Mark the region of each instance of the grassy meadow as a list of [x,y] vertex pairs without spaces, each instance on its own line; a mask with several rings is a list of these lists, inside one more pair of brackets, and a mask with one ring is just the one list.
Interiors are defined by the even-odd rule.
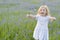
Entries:
[[45,0],[47,1],[41,0],[16,0],[14,1],[10,0],[12,1],[5,0],[5,3],[4,0],[0,0],[0,40],[34,40],[33,37],[33,32],[36,24],[36,20],[32,19],[26,17],[26,14],[32,13],[30,14],[36,14],[39,7],[44,4],[48,5],[48,6],[50,10],[51,15],[56,17],[57,18],[56,21],[50,22],[49,25],[49,40],[60,40],[60,6],[59,2],[60,4],[60,0],[56,1],[58,0]]

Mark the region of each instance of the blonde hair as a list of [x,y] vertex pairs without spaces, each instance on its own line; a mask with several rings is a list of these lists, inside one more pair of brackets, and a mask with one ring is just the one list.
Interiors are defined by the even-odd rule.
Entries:
[[36,14],[40,14],[40,9],[43,8],[47,9],[46,10],[46,15],[44,16],[50,16],[49,12],[50,14],[49,9],[47,5],[44,5],[40,6],[40,8],[38,9],[38,13]]

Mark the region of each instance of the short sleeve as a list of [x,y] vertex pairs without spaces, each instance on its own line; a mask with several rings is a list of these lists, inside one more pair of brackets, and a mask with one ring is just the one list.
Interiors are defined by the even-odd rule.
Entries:
[[47,17],[50,18],[50,16]]
[[38,20],[39,15],[35,15],[35,19]]
[[50,16],[47,16],[47,17],[50,22]]

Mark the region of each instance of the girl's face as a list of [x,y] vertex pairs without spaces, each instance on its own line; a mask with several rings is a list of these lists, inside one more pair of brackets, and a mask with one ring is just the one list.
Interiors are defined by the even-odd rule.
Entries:
[[42,7],[40,10],[40,15],[45,16],[47,11],[46,12],[46,8]]

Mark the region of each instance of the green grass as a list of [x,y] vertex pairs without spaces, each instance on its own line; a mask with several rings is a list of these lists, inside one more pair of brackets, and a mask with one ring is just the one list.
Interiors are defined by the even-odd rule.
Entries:
[[[15,11],[17,12],[12,12],[6,15],[1,14],[0,18],[0,22],[2,23],[2,21],[5,17],[6,18],[6,22],[2,24],[1,23],[0,26],[0,40],[33,40],[33,36],[32,38],[33,33],[36,23],[36,21],[25,17],[23,16],[27,13],[29,12],[23,12],[21,13],[26,13],[24,15],[20,16],[18,15],[20,15],[20,11]],[[54,21],[53,23],[49,24],[49,28],[51,28],[53,29],[49,31],[50,33],[50,40],[55,40],[56,38],[56,36],[58,40],[60,36],[58,34],[58,38],[57,35],[55,34],[59,31],[55,28],[59,27],[60,27],[60,26],[57,25],[59,25],[58,22],[60,21],[56,20],[58,21]],[[19,20],[21,17],[21,21]],[[10,17],[13,16],[13,18]]]

